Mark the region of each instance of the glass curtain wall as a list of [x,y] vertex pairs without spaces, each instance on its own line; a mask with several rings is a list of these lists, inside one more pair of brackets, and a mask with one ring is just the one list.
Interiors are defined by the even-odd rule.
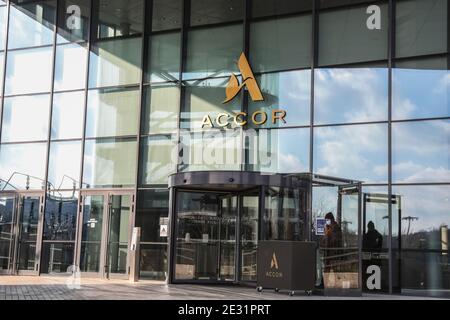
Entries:
[[[393,241],[385,248],[401,260],[398,276],[404,289],[436,293],[450,289],[448,277],[448,198],[446,190],[450,184],[449,163],[449,0],[342,1],[310,0],[139,0],[125,1],[71,0],[25,1],[0,1],[0,190],[47,190],[44,230],[43,258],[52,261],[51,273],[68,263],[74,243],[69,231],[77,213],[71,208],[82,188],[137,188],[136,221],[153,236],[143,236],[142,268],[150,278],[165,278],[167,241],[163,231],[168,211],[167,176],[178,171],[201,170],[253,170],[265,172],[313,172],[363,181],[365,188],[374,188],[398,199],[389,205],[380,207],[390,219]],[[263,102],[255,102],[245,89],[224,105],[226,87],[232,73],[242,82],[236,61],[245,53],[264,98]],[[269,121],[255,125],[250,116],[261,110],[269,115],[280,108],[286,112],[285,121]],[[248,124],[235,123],[232,118],[242,112],[248,114]],[[224,127],[217,126],[217,116],[224,113],[230,124]],[[377,230],[385,228],[385,221],[373,221]],[[209,116],[213,125],[201,126],[205,116]]]

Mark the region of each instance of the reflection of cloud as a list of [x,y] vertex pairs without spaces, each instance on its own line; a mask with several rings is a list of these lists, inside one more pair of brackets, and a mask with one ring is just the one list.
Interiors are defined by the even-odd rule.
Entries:
[[284,172],[304,172],[308,171],[308,169],[306,165],[302,163],[298,157],[292,154],[286,154],[282,153],[280,154],[279,155],[279,167],[283,169],[281,170]]
[[[449,198],[450,190],[449,186],[409,186],[405,187],[395,187],[392,193],[402,195],[402,217],[412,216],[420,218],[418,220],[411,222],[411,227],[410,234],[415,232],[424,231],[430,231],[433,229],[438,229],[442,224],[450,225],[450,205]],[[408,224],[403,221],[402,224],[402,230]]]
[[400,182],[446,182],[450,181],[449,150],[450,126],[448,120],[438,120],[434,121],[403,123],[398,123],[393,126],[393,170],[394,180]]
[[338,122],[351,122],[381,120],[386,120],[387,116],[387,69],[380,69],[359,68],[357,69],[319,69],[316,73],[315,90],[316,120],[321,123]]
[[413,161],[408,161],[393,165],[393,170],[396,176],[405,177],[395,182],[405,183],[428,182],[435,182],[450,181],[450,170],[442,167],[435,168],[422,166],[412,162]]
[[387,169],[380,170],[387,161],[387,127],[384,125],[359,125],[357,126],[349,126],[329,128],[319,128],[315,130],[316,134],[315,161],[315,171],[320,174],[336,176],[366,181],[387,181]]

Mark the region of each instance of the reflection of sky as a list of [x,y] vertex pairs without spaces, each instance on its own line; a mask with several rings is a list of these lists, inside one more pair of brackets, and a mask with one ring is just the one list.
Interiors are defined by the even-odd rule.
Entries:
[[369,121],[382,121],[387,120],[388,102],[388,73],[387,69],[381,68],[371,68],[337,69],[317,69],[315,76],[315,124],[343,123],[358,122]]
[[[43,48],[39,48],[17,51],[12,51],[8,53],[7,64],[6,77],[5,94],[18,94],[44,92],[50,91],[52,67],[52,47],[45,47]],[[33,70],[32,74],[29,70]]]
[[[46,143],[33,143],[35,144],[2,145],[0,148],[0,179],[7,180],[12,176],[15,171],[22,174],[34,176],[38,178],[43,179],[45,175],[46,151]],[[26,185],[26,177],[22,175],[15,175],[11,181],[11,184],[18,188],[24,189]],[[31,178],[30,183],[31,189],[41,189],[42,185],[42,181],[37,179]]]
[[[310,105],[311,83],[311,74],[310,70],[297,71],[274,73],[264,74],[256,78],[263,94],[265,101],[261,102],[253,102],[249,98],[249,113],[251,114],[256,111],[262,110],[267,112],[269,116],[268,121],[263,127],[280,127],[287,126],[310,125]],[[271,124],[271,110],[279,109],[286,110],[287,114],[285,118],[286,124],[280,122],[278,124]]]
[[[420,231],[430,231],[434,229],[438,229],[443,224],[450,226],[450,186],[439,186],[413,186],[393,187],[393,193],[401,196],[402,217],[418,217],[418,220],[411,221],[410,230],[410,234]],[[407,226],[407,222],[402,221],[402,233],[406,235]]]
[[387,144],[388,140],[387,133],[387,125],[382,124],[341,126],[335,127],[321,127],[314,130],[315,134],[314,143],[314,173],[359,180],[366,182],[387,182],[387,167],[388,151]]
[[[307,128],[299,129],[267,130],[260,130],[258,136],[257,142],[254,134],[249,130],[245,132],[249,138],[248,142],[249,156],[249,164],[253,165],[261,171],[265,172],[288,173],[300,173],[309,171],[309,144],[310,130]],[[257,148],[257,159],[254,157],[255,153],[255,148]]]
[[450,116],[450,71],[446,70],[426,70],[404,69],[393,69],[393,119],[408,119],[419,118],[442,117],[446,117]]
[[2,138],[2,142],[38,141],[47,139],[48,129],[49,105],[50,98],[49,95],[39,95],[35,96],[27,96],[11,98],[6,98],[5,101],[3,119]]
[[53,184],[54,188],[70,189],[73,188],[73,180],[78,181],[80,177],[81,145],[81,141],[70,141],[68,142],[64,142],[52,143],[50,152],[49,175],[48,180]]
[[53,30],[44,25],[43,23],[37,20],[44,20],[44,11],[49,14],[42,4],[37,4],[35,5],[36,16],[28,10],[24,10],[29,14],[24,13],[13,5],[11,7],[11,13],[9,30],[8,47],[12,49],[15,48],[53,44]]
[[86,49],[78,44],[71,44],[67,45],[57,46],[56,56],[55,75],[55,83],[54,81],[55,90],[64,90],[79,89],[85,87],[86,69]]
[[435,121],[395,123],[393,125],[393,178],[394,182],[450,182],[450,120],[433,120]]

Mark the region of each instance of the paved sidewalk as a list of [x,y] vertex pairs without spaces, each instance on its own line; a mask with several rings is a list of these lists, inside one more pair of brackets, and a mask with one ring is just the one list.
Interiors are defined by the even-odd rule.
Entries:
[[[259,294],[254,288],[231,286],[178,285],[167,285],[163,282],[151,281],[141,281],[134,283],[124,280],[81,279],[80,289],[70,289],[66,284],[67,278],[57,277],[0,276],[0,300],[206,300],[210,299],[219,300],[225,299],[234,300],[264,300],[297,299],[306,300],[329,299],[344,299],[319,296],[308,296],[300,294],[290,298],[287,293],[276,293],[270,290]],[[398,300],[425,299],[416,297],[381,295],[374,294],[356,298],[344,298],[346,299],[383,300]]]

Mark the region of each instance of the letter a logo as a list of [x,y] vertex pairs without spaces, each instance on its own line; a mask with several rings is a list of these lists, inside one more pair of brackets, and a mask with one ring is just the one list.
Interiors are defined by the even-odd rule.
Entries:
[[276,268],[274,269],[279,269],[278,262],[274,251],[271,261],[271,269]]
[[241,73],[243,80],[242,84],[240,84],[238,79],[233,73],[230,78],[230,79],[226,88],[226,99],[223,103],[227,103],[234,99],[241,90],[242,88],[246,87],[253,101],[264,101],[261,91],[256,81],[250,66],[246,57],[244,53],[242,53],[239,59],[238,63],[238,67]]

